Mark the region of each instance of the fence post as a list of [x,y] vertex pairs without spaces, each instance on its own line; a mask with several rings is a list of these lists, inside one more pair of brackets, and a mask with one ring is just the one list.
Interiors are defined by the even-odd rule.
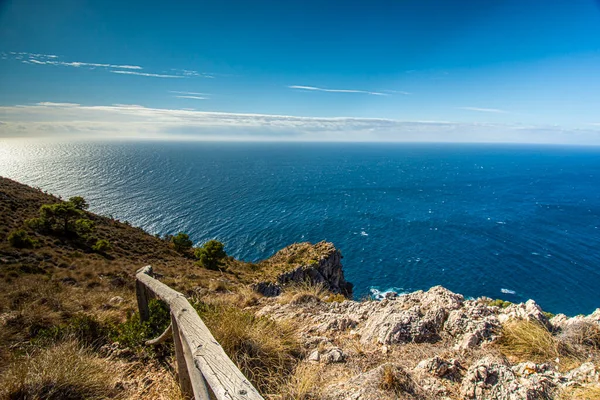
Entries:
[[175,346],[175,352],[177,368],[177,373],[181,391],[183,395],[186,399],[194,399],[194,394],[185,358],[184,351],[180,335],[180,331],[175,317],[171,312],[171,318],[173,338]]
[[[138,305],[138,309],[140,314],[140,321],[149,321],[148,293],[146,288],[143,283],[136,279],[136,296]],[[137,271],[147,273],[148,275],[152,275],[152,270],[151,266],[147,266]]]

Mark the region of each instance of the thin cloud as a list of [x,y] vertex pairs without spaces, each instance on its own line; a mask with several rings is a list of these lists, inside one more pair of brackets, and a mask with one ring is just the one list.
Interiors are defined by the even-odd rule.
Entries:
[[458,107],[458,108],[463,110],[479,112],[494,113],[508,113],[507,111],[499,109],[488,108],[470,107]]
[[40,102],[35,104],[39,106],[52,107],[78,107],[81,105],[77,103],[67,103],[47,102]]
[[44,54],[21,52],[13,52],[5,53],[1,53],[3,59],[13,59],[25,64],[48,65],[61,67],[84,68],[91,70],[100,69],[113,73],[148,77],[163,78],[192,78],[196,77],[209,78],[214,78],[209,74],[191,70],[183,69],[171,69],[176,72],[171,74],[146,72],[139,72],[145,68],[138,65],[102,63],[74,61],[61,61],[59,56],[50,54]]
[[196,96],[182,95],[178,95],[176,96],[172,96],[176,98],[187,99],[204,100],[210,99],[208,97]]
[[130,71],[114,70],[109,71],[112,73],[129,75],[133,75],[149,77],[166,78],[185,78],[184,76],[172,75],[162,74],[146,73]]
[[380,92],[367,91],[363,90],[347,89],[329,89],[310,86],[292,85],[287,88],[298,90],[315,91],[327,92],[344,93],[359,93],[372,95],[383,96],[388,96],[388,94]]
[[205,93],[196,92],[180,91],[169,91],[169,93],[172,93],[182,95],[202,96],[208,96],[211,94]]
[[397,94],[406,95],[410,95],[413,93],[405,91],[391,90],[384,90],[383,92]]

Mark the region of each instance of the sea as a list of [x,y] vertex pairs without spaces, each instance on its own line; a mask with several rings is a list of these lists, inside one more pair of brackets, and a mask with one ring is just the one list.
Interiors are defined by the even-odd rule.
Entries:
[[92,211],[126,221],[153,234],[189,233],[196,245],[214,238],[224,242],[227,253],[247,261],[263,260],[290,243],[330,241],[342,252],[346,278],[355,285],[354,298],[380,297],[389,290],[404,293],[440,285],[469,297],[485,296],[517,302],[533,299],[547,311],[569,315],[588,314],[600,306],[600,147],[541,146],[537,145],[314,143],[241,143],[134,141],[128,142],[65,142],[1,140],[0,145],[0,175],[66,198],[76,195],[85,196]]

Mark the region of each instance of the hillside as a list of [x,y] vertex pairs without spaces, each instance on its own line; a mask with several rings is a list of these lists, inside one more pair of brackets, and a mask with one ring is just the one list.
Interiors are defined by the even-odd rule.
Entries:
[[[390,294],[382,301],[351,301],[352,285],[344,279],[341,253],[330,243],[293,243],[266,260],[252,264],[226,257],[216,271],[198,266],[192,249],[176,250],[169,238],[158,238],[128,224],[79,209],[76,218],[92,220],[94,228],[87,231],[88,223],[74,223],[71,230],[31,223],[45,204],[68,204],[53,196],[0,177],[0,327],[0,398],[15,399],[41,398],[46,399],[118,398],[181,399],[173,365],[173,344],[145,347],[145,340],[159,335],[168,324],[168,311],[158,302],[151,304],[151,321],[140,323],[134,296],[134,273],[139,267],[152,264],[158,279],[185,294],[229,356],[267,399],[600,399],[600,308],[590,315],[571,317],[546,313],[532,300],[518,305],[487,298],[467,299],[442,287],[402,295]],[[8,237],[21,229],[25,246],[16,246]],[[101,239],[111,244],[100,250],[96,245]]]

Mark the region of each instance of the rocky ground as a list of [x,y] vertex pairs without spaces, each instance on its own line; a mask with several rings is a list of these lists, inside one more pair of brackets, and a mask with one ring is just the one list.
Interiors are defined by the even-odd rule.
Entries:
[[[262,300],[255,314],[296,324],[307,355],[302,372],[312,388],[305,391],[304,398],[342,399],[432,398],[439,399],[505,399],[600,398],[599,366],[600,354],[600,308],[590,315],[569,318],[561,314],[554,316],[545,312],[532,300],[517,305],[485,298],[469,300],[439,285],[428,290],[402,295],[392,294],[382,301],[351,301],[323,292],[298,290],[287,296],[277,295]],[[344,281],[338,251],[330,248],[317,262],[305,267],[321,282],[324,275],[335,276],[334,288],[339,292],[337,282]]]
[[[568,388],[598,388],[599,379],[597,343],[590,343],[588,348],[573,349],[545,362],[536,357],[535,362],[519,357],[511,357],[502,345],[503,325],[516,321],[528,321],[545,328],[560,347],[561,338],[566,338],[584,328],[600,328],[600,308],[590,315],[571,318],[559,314],[550,319],[533,300],[520,304],[512,304],[504,308],[492,305],[491,299],[484,298],[469,300],[440,286],[436,286],[427,291],[420,291],[379,301],[356,302],[348,300],[341,302],[326,302],[318,297],[304,294],[284,304],[275,300],[269,301],[256,312],[260,315],[267,315],[280,321],[287,320],[296,323],[308,354],[306,363],[317,365],[336,365],[330,377],[325,367],[320,373],[326,378],[319,397],[329,399],[381,399],[401,396],[419,398],[516,399],[542,399],[553,398]],[[386,374],[399,386],[392,391],[384,382]],[[563,346],[577,346],[576,342],[565,341]]]

